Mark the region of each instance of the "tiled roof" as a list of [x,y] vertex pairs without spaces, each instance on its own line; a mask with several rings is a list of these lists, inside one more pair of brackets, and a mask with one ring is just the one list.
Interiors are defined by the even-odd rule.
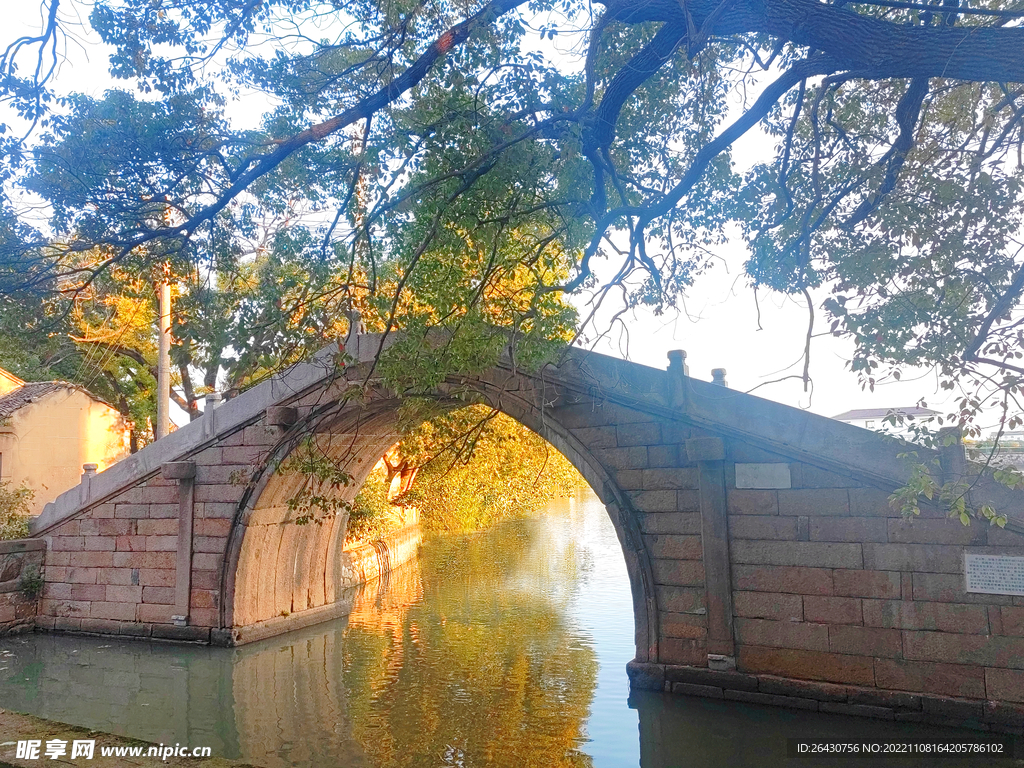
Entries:
[[859,409],[847,411],[831,418],[836,420],[843,421],[870,419],[879,419],[884,418],[890,413],[895,413],[920,418],[937,415],[939,413],[930,409],[914,406],[912,407],[878,408],[870,409]]
[[52,392],[74,386],[66,382],[51,381],[47,382],[30,382],[0,397],[0,418],[5,418],[10,416],[19,409]]

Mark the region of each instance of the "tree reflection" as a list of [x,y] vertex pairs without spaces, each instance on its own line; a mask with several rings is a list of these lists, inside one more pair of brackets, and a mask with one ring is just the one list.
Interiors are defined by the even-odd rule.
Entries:
[[[580,749],[597,675],[597,654],[565,619],[564,607],[530,585],[534,579],[574,579],[579,575],[564,564],[573,558],[550,557],[552,544],[539,539],[536,526],[524,522],[502,526],[481,537],[458,537],[438,540],[426,547],[411,579],[400,571],[386,597],[365,594],[350,618],[345,640],[347,690],[354,737],[375,766],[445,766],[590,767],[593,762]],[[396,586],[413,598],[402,606],[394,599]]]

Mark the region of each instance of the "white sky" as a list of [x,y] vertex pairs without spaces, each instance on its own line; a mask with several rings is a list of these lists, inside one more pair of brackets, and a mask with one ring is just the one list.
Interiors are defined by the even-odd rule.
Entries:
[[[935,376],[923,372],[916,377],[905,371],[903,381],[879,385],[873,393],[860,388],[856,376],[845,369],[853,344],[826,335],[813,339],[811,371],[814,393],[804,393],[802,382],[790,380],[768,385],[768,381],[802,373],[801,358],[807,326],[807,307],[802,303],[778,294],[760,294],[760,329],[753,295],[741,270],[746,257],[745,246],[738,237],[717,252],[722,260],[700,278],[686,297],[685,311],[660,317],[643,311],[623,317],[627,332],[620,325],[595,346],[596,350],[656,367],[666,367],[668,349],[685,349],[691,376],[710,381],[712,368],[727,368],[730,387],[745,392],[757,388],[757,395],[828,416],[853,408],[910,406],[923,397],[933,408],[942,404],[948,395],[937,392]],[[110,87],[126,87],[107,76],[104,47],[83,27],[79,27],[79,42],[69,41],[57,80],[60,92],[82,92],[98,98]],[[754,129],[733,148],[738,171],[772,150],[770,141]],[[266,102],[256,95],[229,104],[227,113],[237,125],[255,125]],[[19,34],[37,34],[39,27],[38,7],[22,6],[5,19],[11,38]],[[560,47],[564,56],[573,42],[563,38],[543,45],[547,53],[555,53],[554,44]],[[816,332],[828,329],[820,312]],[[819,290],[814,298],[818,304],[826,295]],[[179,413],[175,421],[185,421],[185,413]]]

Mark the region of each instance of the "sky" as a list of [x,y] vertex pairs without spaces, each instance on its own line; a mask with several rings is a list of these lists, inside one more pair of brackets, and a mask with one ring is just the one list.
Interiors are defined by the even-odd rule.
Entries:
[[[734,237],[718,250],[715,266],[698,278],[686,297],[684,309],[659,316],[643,309],[626,315],[603,338],[590,340],[594,350],[658,368],[666,367],[668,350],[685,349],[691,377],[710,380],[713,368],[726,368],[729,387],[830,417],[853,408],[887,408],[913,406],[922,398],[939,411],[949,395],[938,391],[935,376],[926,371],[905,372],[900,382],[880,383],[873,392],[861,387],[856,376],[846,368],[854,347],[850,341],[822,334],[812,340],[810,372],[814,386],[807,392],[799,379],[808,318],[805,301],[761,291],[756,299],[743,274],[746,246],[739,237]],[[104,48],[83,25],[76,40],[67,40],[65,58],[55,80],[60,92],[79,92],[98,97],[110,87],[125,87],[108,77]],[[754,129],[733,146],[736,169],[741,172],[773,149],[768,137]],[[265,102],[260,96],[247,95],[229,105],[226,112],[237,126],[255,126]],[[6,24],[10,35],[39,32],[39,6],[19,5]],[[573,67],[578,60],[578,41],[563,38],[536,44]],[[585,295],[572,298],[584,315],[587,311]],[[828,330],[820,311],[815,332]],[[188,420],[183,411],[171,416],[180,424]],[[812,295],[818,305],[826,294],[821,289]]]

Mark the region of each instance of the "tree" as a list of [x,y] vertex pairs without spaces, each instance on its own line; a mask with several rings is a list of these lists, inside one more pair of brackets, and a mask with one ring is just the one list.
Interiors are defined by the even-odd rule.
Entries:
[[[751,250],[749,282],[800,296],[808,302],[810,341],[818,314],[858,344],[852,367],[867,386],[910,365],[934,365],[948,388],[965,392],[951,420],[969,431],[983,406],[997,400],[1006,427],[1020,424],[1024,196],[1024,11],[1019,0],[984,0],[974,5],[886,0],[852,4],[796,0],[607,1],[600,12],[571,0],[495,0],[456,4],[217,0],[100,0],[92,6],[91,27],[113,50],[110,70],[142,95],[55,98],[51,50],[64,33],[57,0],[50,0],[40,35],[13,42],[0,60],[0,83],[8,104],[35,133],[7,129],[5,179],[34,191],[53,207],[48,234],[20,213],[13,197],[1,207],[2,288],[8,295],[45,289],[72,296],[109,268],[158,253],[210,268],[218,244],[245,238],[247,224],[275,216],[287,220],[281,236],[302,244],[307,261],[338,277],[331,294],[341,307],[370,306],[378,330],[446,325],[468,339],[455,357],[425,346],[400,348],[421,378],[403,384],[422,389],[446,372],[490,361],[489,327],[496,321],[526,336],[524,359],[540,360],[544,340],[584,332],[556,298],[584,288],[622,292],[626,304],[670,308],[708,264],[708,248],[739,221]],[[758,124],[777,139],[777,153],[742,176],[731,168],[730,148]],[[233,128],[225,116],[225,99],[239,89],[268,95],[268,110],[258,131]],[[569,37],[581,53],[578,66],[550,53],[548,41]],[[99,244],[107,255],[83,269],[76,257]],[[593,265],[612,259],[614,277],[598,284]],[[284,305],[282,328],[298,303]],[[831,294],[818,307],[811,291]]]
[[368,539],[388,533],[402,517],[389,514],[394,506],[417,508],[423,528],[433,532],[462,533],[491,527],[500,522],[523,518],[557,497],[569,495],[585,482],[568,460],[537,435],[505,414],[477,405],[438,415],[405,432],[404,437],[383,455],[383,466],[371,473],[352,506],[348,532],[351,538]]

